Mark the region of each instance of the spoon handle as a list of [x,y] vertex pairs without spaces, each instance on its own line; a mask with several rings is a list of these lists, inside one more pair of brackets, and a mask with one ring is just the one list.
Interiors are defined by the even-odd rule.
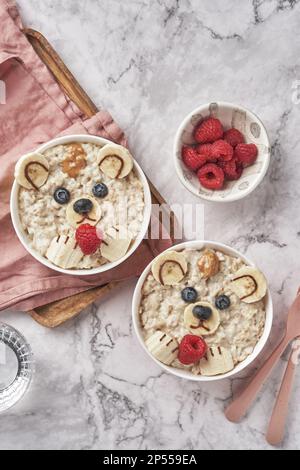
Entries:
[[266,437],[267,440],[270,444],[275,446],[280,444],[284,437],[286,419],[288,414],[288,408],[289,400],[292,390],[298,359],[297,348],[299,351],[299,343],[300,337],[294,341],[293,346],[288,363],[278,396],[273,411],[268,430]]
[[244,416],[256,397],[258,393],[261,389],[263,385],[271,373],[274,367],[278,361],[291,340],[291,339],[287,334],[276,348],[271,355],[244,390],[228,407],[225,412],[225,415],[229,421],[236,422],[240,421],[243,416]]

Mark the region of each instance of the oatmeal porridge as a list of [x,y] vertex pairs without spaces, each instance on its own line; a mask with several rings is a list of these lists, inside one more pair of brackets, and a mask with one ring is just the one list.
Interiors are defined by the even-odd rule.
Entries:
[[126,148],[112,143],[102,147],[96,144],[75,142],[68,144],[60,144],[41,153],[27,154],[18,161],[15,171],[15,177],[20,186],[18,200],[20,220],[31,247],[54,264],[65,269],[91,269],[119,259],[125,255],[140,232],[143,223],[145,206],[143,185],[134,168],[132,156]]
[[265,277],[258,269],[246,265],[242,259],[209,249],[185,249],[181,251],[168,251],[157,257],[152,264],[151,270],[146,278],[142,288],[139,313],[143,336],[147,349],[156,359],[165,364],[177,368],[185,369],[197,375],[214,376],[228,372],[249,356],[253,351],[264,331],[266,316],[264,299],[267,292],[267,283]]

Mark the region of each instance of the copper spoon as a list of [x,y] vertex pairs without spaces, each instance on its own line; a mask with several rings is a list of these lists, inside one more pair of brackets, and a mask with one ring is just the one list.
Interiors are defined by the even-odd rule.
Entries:
[[240,421],[254,401],[258,393],[269,376],[283,353],[291,341],[300,335],[300,295],[299,293],[288,311],[288,316],[285,336],[262,367],[247,386],[243,392],[229,405],[225,412],[227,419],[233,422],[237,422]]
[[268,430],[266,437],[266,439],[271,445],[276,446],[280,444],[284,437],[286,419],[288,414],[288,408],[289,400],[292,390],[296,369],[299,362],[300,344],[300,336],[294,341],[286,370],[276,402],[273,411]]

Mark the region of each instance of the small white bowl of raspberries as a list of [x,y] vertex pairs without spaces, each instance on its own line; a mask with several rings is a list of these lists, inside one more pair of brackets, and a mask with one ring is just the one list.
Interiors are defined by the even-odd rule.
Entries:
[[266,129],[260,119],[246,108],[226,102],[212,102],[196,109],[184,119],[178,130],[175,138],[174,151],[175,166],[177,174],[182,183],[189,191],[203,199],[216,202],[229,202],[239,200],[250,194],[262,181],[268,169],[270,161],[270,144]]

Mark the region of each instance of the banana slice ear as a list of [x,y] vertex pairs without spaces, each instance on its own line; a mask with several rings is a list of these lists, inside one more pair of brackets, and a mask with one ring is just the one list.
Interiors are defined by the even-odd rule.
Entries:
[[133,159],[129,151],[125,147],[115,144],[107,144],[99,151],[97,161],[98,165],[100,169],[104,174],[110,178],[115,179],[121,179],[125,177],[132,171],[133,165]]
[[187,263],[185,258],[183,254],[175,251],[169,251],[159,256],[153,261],[152,268],[152,273],[156,281],[163,285],[173,285],[179,283],[184,277],[187,271]]
[[[193,334],[199,336],[206,336],[211,335],[216,332],[219,327],[220,323],[220,316],[218,311],[210,303],[202,301],[204,302],[198,302],[193,304],[189,304],[185,309],[184,314],[184,326]],[[207,307],[211,309],[212,313],[209,319],[205,320],[201,320],[194,315],[193,310],[197,306]]]
[[45,184],[48,178],[49,174],[49,165],[47,160],[42,154],[36,153],[31,153],[21,157],[17,163],[15,167],[15,178],[19,185],[27,189],[33,189],[37,190]]
[[234,276],[233,280],[230,282],[229,287],[239,298],[242,301],[246,303],[253,303],[259,301],[265,297],[267,290],[267,282],[265,277],[262,272],[252,267],[247,266],[240,269]]
[[234,368],[234,364],[231,352],[227,349],[222,347],[211,347],[207,352],[206,356],[200,360],[200,371],[203,376],[213,376],[217,375],[224,374],[230,371]]
[[111,262],[116,261],[124,256],[127,252],[131,243],[132,238],[128,231],[121,227],[117,230],[115,230],[105,236],[104,240],[103,240],[100,248],[101,254],[104,258]]

